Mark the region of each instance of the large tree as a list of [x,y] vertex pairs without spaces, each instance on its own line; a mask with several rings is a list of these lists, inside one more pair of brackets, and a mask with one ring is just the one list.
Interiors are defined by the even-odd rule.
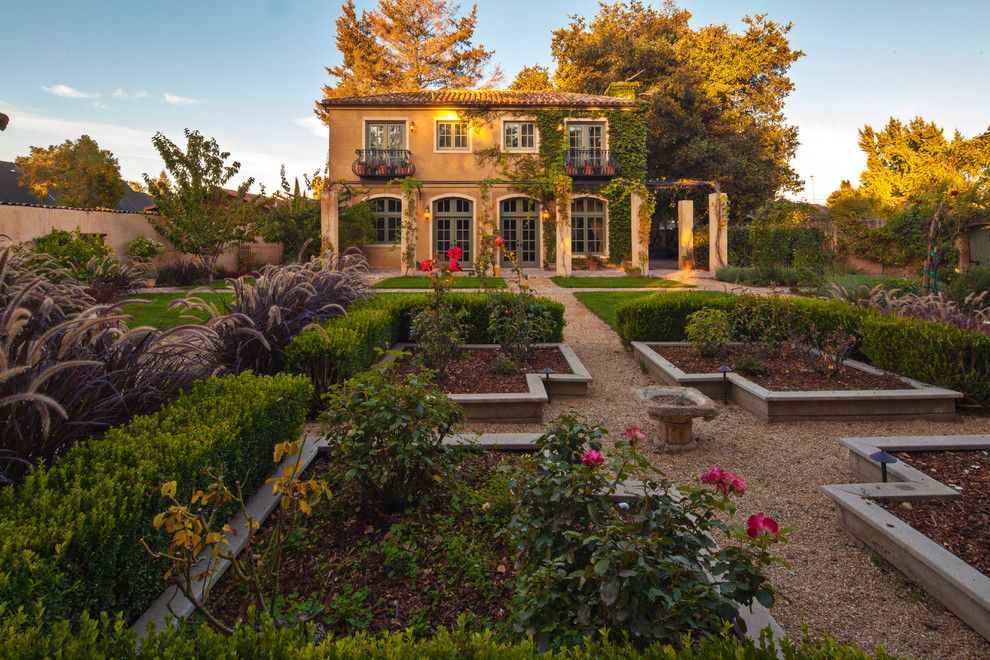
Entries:
[[343,64],[326,69],[336,82],[323,88],[325,96],[330,97],[438,88],[471,88],[481,82],[492,52],[480,44],[474,45],[473,40],[477,19],[477,5],[472,5],[470,12],[461,16],[459,5],[445,0],[380,0],[377,9],[358,13],[352,0],[346,0],[336,21],[336,44],[343,57]]
[[633,81],[640,83],[638,96],[644,105],[648,128],[648,171],[651,178],[716,180],[731,197],[736,218],[774,198],[780,191],[800,189],[801,183],[789,163],[797,147],[797,129],[787,124],[783,112],[784,97],[794,88],[787,71],[803,53],[790,47],[787,37],[792,25],[768,20],[765,15],[746,16],[742,32],[732,32],[725,24],[693,28],[689,23],[690,13],[667,1],[658,9],[636,0],[601,5],[591,20],[573,16],[569,25],[553,32],[552,53],[557,64],[553,82],[560,90],[602,94],[610,82]]
[[240,171],[240,162],[227,163],[230,153],[221,151],[215,139],[208,139],[198,132],[185,129],[186,149],[182,149],[162,134],[157,132],[151,140],[164,162],[165,170],[156,178],[143,174],[148,192],[155,201],[157,212],[147,215],[150,224],[178,250],[198,256],[211,273],[215,272],[217,259],[226,250],[253,237],[261,198],[248,202],[247,192],[254,180],[250,177],[234,191],[223,188]]
[[18,157],[16,161],[22,172],[19,184],[29,188],[36,199],[44,205],[53,194],[57,205],[84,208],[115,208],[125,194],[126,185],[121,176],[119,164],[111,151],[100,148],[96,141],[84,134],[74,142],[67,140],[59,145],[52,145],[47,148],[31,147],[29,156]]
[[524,66],[517,74],[510,86],[510,90],[523,91],[541,91],[553,88],[549,69],[543,65]]

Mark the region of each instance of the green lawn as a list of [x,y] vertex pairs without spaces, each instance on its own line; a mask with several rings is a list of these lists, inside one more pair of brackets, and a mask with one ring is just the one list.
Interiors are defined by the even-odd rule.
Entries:
[[201,323],[206,318],[202,312],[193,312],[183,309],[168,309],[169,304],[178,299],[195,296],[219,304],[220,300],[233,301],[233,292],[191,294],[190,292],[175,292],[171,293],[148,293],[131,296],[127,299],[143,299],[151,302],[126,304],[122,306],[122,311],[132,316],[132,320],[128,322],[129,327],[152,326],[163,329],[186,323],[195,323],[196,319],[181,317],[195,313]]
[[575,292],[574,296],[591,311],[608,324],[613,330],[617,330],[615,308],[623,303],[659,295],[655,292],[643,291],[635,292]]
[[665,278],[651,277],[608,276],[604,277],[572,276],[568,277],[562,276],[555,276],[550,279],[558,286],[566,288],[693,288],[693,285]]
[[[377,289],[389,288],[396,289],[427,289],[431,287],[430,277],[418,275],[409,275],[390,278],[377,282],[372,286]],[[480,288],[482,278],[475,276],[454,276],[452,288]],[[505,288],[505,282],[503,278],[488,277],[483,279],[489,288]]]

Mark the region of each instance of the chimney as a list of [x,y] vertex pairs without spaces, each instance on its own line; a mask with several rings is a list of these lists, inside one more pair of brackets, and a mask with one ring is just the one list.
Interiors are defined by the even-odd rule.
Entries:
[[608,84],[605,94],[609,96],[631,99],[635,99],[637,90],[639,86],[639,82],[612,82]]

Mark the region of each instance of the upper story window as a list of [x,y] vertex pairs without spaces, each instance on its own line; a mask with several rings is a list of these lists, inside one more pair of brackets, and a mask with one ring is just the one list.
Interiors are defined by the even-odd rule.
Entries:
[[404,121],[385,121],[376,120],[365,122],[365,148],[371,150],[406,150],[406,125]]
[[448,121],[441,120],[436,122],[436,149],[439,151],[469,151],[469,127],[468,122],[456,120]]
[[507,151],[535,151],[536,147],[536,131],[535,122],[531,121],[507,121],[503,123],[503,148]]
[[568,124],[568,129],[569,147],[571,152],[584,151],[599,151],[605,149],[605,126],[604,122],[573,122]]

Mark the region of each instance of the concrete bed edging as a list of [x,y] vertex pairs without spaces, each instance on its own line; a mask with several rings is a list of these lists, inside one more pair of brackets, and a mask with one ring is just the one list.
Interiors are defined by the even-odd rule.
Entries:
[[[532,423],[542,423],[544,408],[551,395],[587,395],[592,376],[568,344],[561,342],[535,344],[534,348],[556,348],[561,352],[572,372],[568,374],[552,374],[546,381],[541,374],[526,373],[527,391],[515,393],[488,393],[448,394],[450,398],[460,404],[468,421]],[[466,344],[463,348],[472,349],[497,350],[498,344]],[[403,350],[411,348],[416,344],[406,342],[393,345],[393,350]],[[391,360],[393,356],[385,356],[385,360]]]
[[[925,383],[903,376],[892,374],[906,383],[904,389],[886,390],[771,391],[736,373],[729,373],[728,378],[731,399],[752,414],[769,422],[812,420],[896,420],[911,419],[950,420],[956,418],[955,401],[963,397],[961,393]],[[636,360],[649,372],[665,384],[692,387],[719,401],[723,396],[723,376],[719,373],[695,374],[685,372],[654,350],[652,346],[691,346],[686,342],[631,342]],[[845,360],[845,366],[869,373],[889,373],[867,364],[853,360]]]
[[868,483],[826,485],[821,491],[834,502],[838,525],[860,543],[870,548],[924,589],[975,631],[990,642],[990,578],[930,538],[879,505],[875,500],[918,500],[960,497],[958,492],[926,474],[900,461],[887,465],[888,483],[881,483],[881,466],[868,457],[878,451],[990,450],[990,435],[961,435],[957,436],[910,436],[843,438],[841,443],[849,449],[849,465],[853,472]]
[[[194,613],[194,605],[172,584],[158,598],[131,626],[138,636],[138,644],[147,634],[149,625],[153,624],[157,630],[163,630]],[[475,447],[487,451],[534,453],[538,449],[536,441],[541,435],[536,433],[463,433],[450,435],[442,439],[445,445],[456,447]],[[779,643],[786,633],[766,607],[755,601],[748,607],[740,607],[739,614],[746,627],[744,635],[759,644],[761,631],[768,628],[774,642]],[[246,509],[255,521],[262,526],[277,506],[280,498],[263,484],[247,504]],[[328,450],[327,443],[312,434],[308,434],[302,455],[303,470],[307,469],[315,458]],[[217,583],[229,567],[229,561],[219,563],[215,573],[197,585],[196,594],[199,598]],[[641,482],[626,482],[619,485],[618,499],[630,499],[636,496],[636,489],[644,487]],[[227,534],[231,549],[238,553],[242,550],[246,541],[246,535]],[[238,513],[229,523],[233,531],[243,528],[248,524],[243,513]],[[205,569],[209,564],[209,551],[203,551],[195,569]],[[294,461],[292,456],[284,460],[272,474],[278,474]]]

